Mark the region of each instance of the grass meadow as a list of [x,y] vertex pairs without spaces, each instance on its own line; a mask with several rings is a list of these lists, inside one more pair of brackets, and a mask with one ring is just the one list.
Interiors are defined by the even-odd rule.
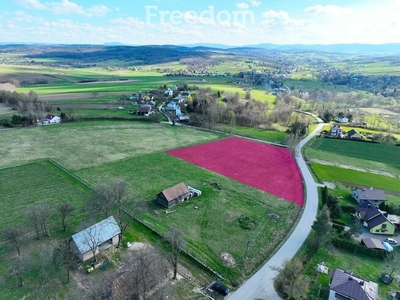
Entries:
[[314,138],[305,150],[306,157],[309,159],[315,159],[323,161],[327,161],[332,163],[353,166],[359,168],[375,170],[390,173],[396,175],[400,175],[400,148],[393,145],[363,142],[357,142],[337,139],[319,138]]
[[[54,201],[71,198],[72,203],[82,203],[87,190],[83,189],[68,176],[62,174],[43,163],[32,164],[32,160],[51,158],[91,185],[107,182],[115,178],[124,178],[129,185],[133,199],[128,206],[129,210],[160,233],[166,232],[171,225],[176,226],[183,231],[188,242],[188,250],[201,260],[228,279],[239,280],[250,274],[269,256],[291,230],[299,215],[301,208],[289,202],[167,155],[164,151],[186,146],[220,139],[223,135],[174,126],[150,123],[101,121],[95,122],[75,123],[2,131],[0,138],[0,174],[7,179],[2,181],[0,197],[10,200],[2,207],[1,212],[4,216],[8,206],[13,207],[4,222],[12,223],[22,221],[24,207],[29,203],[45,200]],[[182,181],[203,191],[202,195],[172,209],[174,213],[166,214],[165,209],[157,204],[154,200],[160,191]],[[230,268],[224,265],[219,257],[223,251],[230,253],[236,260],[236,267]],[[240,228],[239,219],[242,215],[255,221],[256,227],[252,229]],[[268,217],[271,213],[279,216],[279,221]],[[61,190],[55,190],[59,184]],[[13,181],[8,188],[8,181]]]
[[322,164],[312,163],[311,166],[314,172],[321,181],[334,181],[357,186],[371,187],[383,189],[392,191],[396,192],[400,192],[400,179],[386,176],[382,175],[342,168],[334,166],[326,165]]
[[8,167],[26,163],[34,159],[52,158],[72,170],[77,170],[135,156],[147,154],[157,151],[162,151],[218,139],[222,135],[175,126],[176,127],[155,123],[98,121],[100,122],[67,123],[59,125],[1,131],[0,140],[0,168]]
[[[287,233],[287,229],[293,226],[300,209],[287,201],[282,200],[253,188],[175,158],[162,152],[158,152],[86,169],[79,170],[79,176],[98,183],[106,181],[110,178],[120,177],[126,180],[130,185],[135,202],[131,204],[130,210],[144,221],[149,223],[160,232],[166,232],[171,225],[181,229],[185,234],[189,243],[189,250],[210,266],[227,277],[232,279],[247,275],[266,258]],[[202,195],[172,208],[170,214],[164,213],[167,209],[159,205],[155,200],[158,193],[162,190],[182,181],[202,191]],[[236,268],[230,269],[223,266],[219,257],[222,252],[229,252],[235,259],[237,264]],[[251,230],[241,228],[238,219],[242,215],[256,221],[257,227]],[[279,222],[269,218],[268,214],[276,214],[280,216]],[[248,243],[253,239],[254,243],[249,248]]]

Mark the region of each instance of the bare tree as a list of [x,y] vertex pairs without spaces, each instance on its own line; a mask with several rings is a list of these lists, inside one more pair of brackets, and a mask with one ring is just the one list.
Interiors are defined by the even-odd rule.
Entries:
[[39,211],[33,206],[32,206],[28,208],[27,213],[27,217],[29,221],[30,221],[34,228],[35,229],[36,237],[39,241],[40,237],[40,220]]
[[142,300],[153,299],[161,299],[164,291],[163,287],[168,274],[168,269],[163,255],[155,249],[149,250],[141,249],[136,257],[132,262],[129,268],[120,273],[113,284],[113,297],[116,299],[138,299]]
[[9,269],[9,275],[13,277],[17,277],[19,282],[18,286],[23,288],[24,284],[24,276],[28,268],[29,263],[28,262],[27,257],[21,256],[19,256],[13,260]]
[[77,258],[76,256],[71,250],[68,242],[64,242],[66,243],[61,244],[57,247],[54,248],[54,252],[53,257],[56,264],[60,265],[65,269],[67,278],[67,283],[71,282],[70,281],[70,272],[76,268],[77,264]]
[[87,210],[90,212],[99,212],[103,214],[105,218],[107,218],[113,206],[113,199],[105,197],[102,192],[105,190],[105,185],[100,185],[95,187],[93,193],[86,197],[86,202]]
[[22,238],[23,234],[23,230],[19,228],[15,227],[9,227],[11,228],[6,228],[4,231],[5,237],[7,241],[9,246],[17,251],[18,255],[21,255],[20,251]]
[[130,199],[130,195],[129,188],[126,182],[122,179],[117,179],[113,181],[108,185],[108,192],[113,201],[117,207],[118,211],[118,217],[117,215],[118,224],[120,228],[120,236],[119,236],[117,248],[119,248],[122,238],[123,234],[127,227],[128,223],[126,217],[123,212],[124,204]]
[[92,253],[93,258],[96,263],[97,259],[96,254],[98,250],[98,247],[100,243],[100,234],[101,234],[97,229],[97,227],[89,227],[82,233],[84,234],[84,238],[82,242],[82,243],[87,245]]
[[301,261],[297,260],[290,261],[286,260],[281,267],[273,267],[273,269],[279,272],[279,274],[275,280],[275,285],[278,291],[279,291],[287,296],[287,299],[299,299],[306,296],[308,291],[309,281],[302,275],[303,271],[303,267]]
[[67,217],[75,210],[75,207],[72,205],[68,203],[64,202],[64,203],[59,204],[58,209],[59,214],[60,212],[61,221],[61,225],[63,229],[63,231],[66,231],[67,226],[66,221]]
[[185,243],[183,232],[178,229],[174,227],[171,227],[169,232],[168,233],[164,238],[165,242],[169,244],[171,248],[169,252],[167,254],[167,259],[173,268],[173,279],[176,279],[178,269],[179,255],[181,251],[185,246],[186,242]]
[[108,183],[103,184],[95,187],[95,192],[87,198],[89,207],[92,211],[93,208],[104,213],[105,217],[107,218],[114,204],[117,206],[118,212],[117,218],[121,233],[117,247],[119,247],[122,236],[127,226],[127,221],[123,212],[124,204],[130,199],[130,195],[129,188],[126,182],[122,179],[118,178]]

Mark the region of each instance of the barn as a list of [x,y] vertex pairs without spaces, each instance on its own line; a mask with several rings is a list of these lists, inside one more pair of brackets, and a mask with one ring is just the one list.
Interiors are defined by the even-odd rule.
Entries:
[[118,244],[121,232],[120,228],[118,224],[113,216],[110,217],[99,222],[73,235],[70,239],[70,247],[73,252],[78,256],[81,261],[85,261],[92,258],[94,250],[96,255],[101,252],[113,246],[117,246]]
[[185,183],[182,182],[174,186],[164,190],[158,194],[157,199],[158,202],[162,205],[168,208],[170,208],[179,203],[188,200],[191,196],[191,194],[187,187]]

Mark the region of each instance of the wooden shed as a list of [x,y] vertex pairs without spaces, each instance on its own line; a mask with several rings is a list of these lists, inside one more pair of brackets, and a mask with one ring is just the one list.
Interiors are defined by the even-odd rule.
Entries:
[[158,202],[162,205],[168,208],[170,208],[179,203],[187,200],[191,197],[191,193],[189,192],[188,188],[185,183],[182,182],[174,186],[164,190],[158,194],[157,199]]

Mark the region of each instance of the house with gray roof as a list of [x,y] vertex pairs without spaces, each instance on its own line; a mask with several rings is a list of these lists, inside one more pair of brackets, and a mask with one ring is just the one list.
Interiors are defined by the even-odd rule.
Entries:
[[368,189],[360,189],[358,188],[353,190],[352,194],[352,198],[353,198],[359,203],[361,203],[365,201],[368,201],[377,207],[384,202],[387,201],[387,197],[384,191],[380,189],[376,189],[372,188]]
[[83,261],[85,261],[95,257],[99,253],[113,246],[117,246],[119,241],[121,232],[120,228],[118,224],[113,216],[103,220],[89,227],[84,230],[73,235],[70,239],[70,249]]
[[360,278],[352,274],[347,273],[340,269],[334,269],[330,275],[330,280],[329,287],[330,289],[329,300],[378,300],[378,285],[377,283]]

